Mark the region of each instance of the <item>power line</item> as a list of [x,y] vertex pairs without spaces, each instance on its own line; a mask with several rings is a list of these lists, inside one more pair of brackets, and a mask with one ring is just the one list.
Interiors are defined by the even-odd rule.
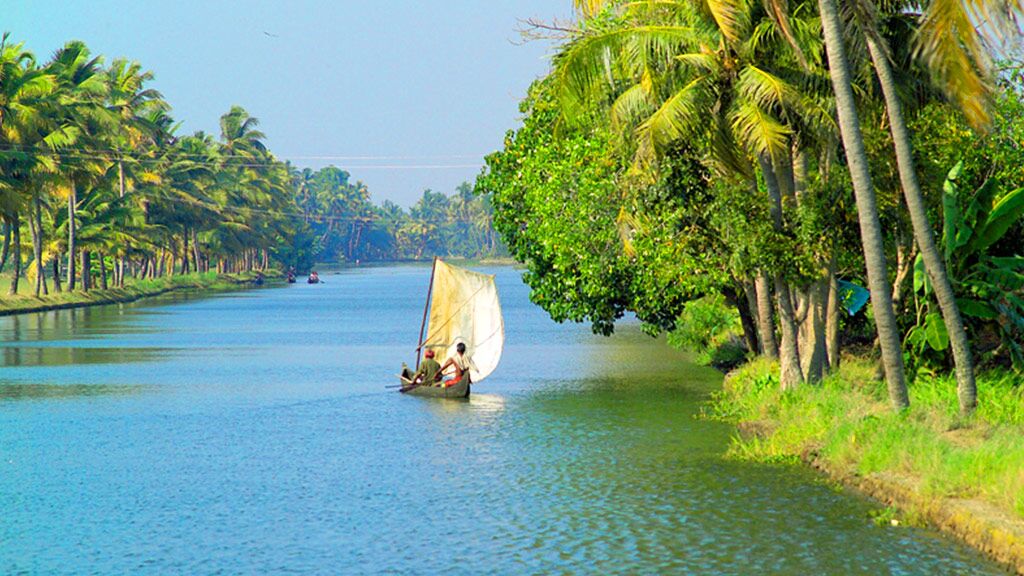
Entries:
[[[179,203],[191,205],[197,205],[215,211],[231,211],[243,216],[255,213],[281,217],[291,217],[320,222],[364,222],[387,221],[387,219],[377,214],[369,214],[365,216],[334,216],[311,214],[300,212],[296,212],[226,205],[222,206],[211,202],[187,198],[162,197],[157,200],[163,202]],[[434,221],[442,224],[451,223],[474,223],[478,221],[468,218],[447,218]]]
[[[165,158],[145,156],[112,149],[77,149],[65,148],[57,150],[30,145],[10,143],[0,146],[0,152],[12,152],[33,153],[44,156],[86,160],[103,160],[130,159],[140,163],[160,163],[177,159],[200,159],[192,163],[200,165],[219,165],[224,161],[239,159],[247,162],[229,164],[234,166],[251,167],[271,166],[282,164],[287,160],[389,161],[412,160],[450,160],[483,158],[486,154],[417,155],[402,155],[356,156],[336,155],[282,156],[286,160],[279,160],[276,154],[273,160],[265,162],[252,162],[252,155],[238,154],[212,154],[179,152]],[[481,164],[376,164],[352,166],[346,167],[353,169],[429,169],[470,168],[479,167]]]

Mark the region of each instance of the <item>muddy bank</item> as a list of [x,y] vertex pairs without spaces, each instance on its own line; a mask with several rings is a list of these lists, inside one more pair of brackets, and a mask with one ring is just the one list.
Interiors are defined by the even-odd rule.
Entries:
[[[820,471],[831,479],[900,511],[914,523],[925,524],[953,537],[974,548],[1016,573],[1024,576],[1024,522],[991,504],[977,499],[944,498],[921,494],[921,481],[915,478],[890,472],[882,472],[864,475],[824,459],[816,451],[810,450],[800,454],[800,459],[806,464]],[[769,421],[747,421],[738,423],[738,429],[742,438],[767,438],[775,431],[776,425]]]

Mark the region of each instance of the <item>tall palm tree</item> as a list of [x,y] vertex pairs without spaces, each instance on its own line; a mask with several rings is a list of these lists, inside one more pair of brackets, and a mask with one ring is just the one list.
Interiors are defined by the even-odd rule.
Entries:
[[4,34],[0,42],[0,149],[0,207],[8,231],[14,231],[14,267],[10,293],[17,293],[21,273],[20,228],[22,213],[27,209],[34,214],[30,220],[37,274],[35,285],[36,296],[44,286],[41,265],[41,239],[38,234],[36,214],[39,190],[38,172],[54,166],[52,157],[38,152],[40,147],[61,145],[66,142],[67,135],[60,131],[49,133],[54,78],[38,67],[32,54],[24,50],[22,44],[8,43],[8,35]]
[[263,141],[267,137],[257,129],[260,120],[251,116],[243,107],[235,105],[220,118],[221,137],[225,148],[225,156],[242,156],[246,158],[255,157],[268,151]]
[[[144,153],[145,149],[154,145],[166,129],[164,113],[170,109],[159,92],[145,86],[154,77],[150,71],[144,71],[138,62],[118,59],[113,61],[106,71],[106,108],[117,118],[117,128],[105,134],[106,146],[112,153],[116,164],[118,197],[123,203],[128,189],[128,181],[131,175],[125,163],[131,163],[138,167],[138,157]],[[127,243],[113,246],[118,254],[115,264],[114,277],[118,285],[123,285],[126,254],[130,247]]]
[[[58,103],[63,131],[75,135],[72,142],[83,148],[101,148],[93,145],[102,131],[111,129],[116,125],[114,119],[102,105],[107,87],[100,70],[102,58],[92,56],[85,44],[79,41],[72,41],[57,51],[47,66],[57,78]],[[85,154],[68,154],[62,157],[61,167],[68,181],[67,216],[68,239],[67,248],[68,264],[68,290],[74,290],[76,286],[76,212],[80,188],[85,192],[105,171],[106,158]]]
[[[858,0],[854,13],[862,30],[884,97],[895,149],[900,179],[918,246],[946,325],[955,362],[961,414],[969,414],[976,408],[977,396],[973,363],[969,342],[942,255],[936,245],[932,226],[928,218],[913,159],[912,140],[904,118],[889,46],[882,34],[875,4],[866,0]],[[977,126],[987,124],[992,72],[985,46],[998,41],[994,36],[1010,28],[1013,17],[1021,13],[1021,4],[1015,1],[1007,2],[938,0],[929,3],[918,31],[919,50],[925,63],[938,79],[953,101],[958,103],[969,120]],[[893,17],[901,17],[910,6],[889,6]]]
[[854,190],[869,285],[873,302],[873,308],[890,400],[897,410],[905,409],[909,404],[901,347],[888,279],[885,252],[874,187],[871,179],[853,91],[851,74],[844,44],[842,25],[835,0],[818,0],[819,10],[835,99],[841,137]]

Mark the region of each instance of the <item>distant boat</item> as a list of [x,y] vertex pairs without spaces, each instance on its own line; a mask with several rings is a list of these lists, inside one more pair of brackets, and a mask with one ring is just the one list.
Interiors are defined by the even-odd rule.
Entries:
[[417,385],[413,381],[414,370],[403,369],[401,392],[417,396],[441,398],[469,398],[471,384],[479,383],[492,373],[499,363],[504,343],[504,325],[494,276],[476,272],[448,264],[435,257],[420,334],[416,365],[418,370],[420,356],[427,350],[433,350],[439,362],[443,365],[446,359],[456,354],[456,347],[459,342],[466,344],[466,355],[472,359],[474,365],[465,372],[459,382],[446,386]]
[[287,277],[287,282],[290,283],[296,283],[296,278],[294,274],[290,273],[289,273]]
[[319,277],[317,273],[314,272],[309,275],[308,279],[308,283],[311,284],[316,284],[320,282],[320,281]]

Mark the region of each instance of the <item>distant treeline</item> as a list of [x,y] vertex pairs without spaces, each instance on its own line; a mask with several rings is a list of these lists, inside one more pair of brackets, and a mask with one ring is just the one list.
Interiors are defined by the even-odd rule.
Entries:
[[451,197],[428,191],[408,214],[392,202],[374,207],[364,184],[349,184],[348,174],[336,168],[304,172],[276,158],[267,147],[257,119],[237,105],[221,116],[219,139],[203,132],[180,136],[169,104],[149,84],[154,76],[135,61],[116,59],[108,64],[79,41],[69,42],[44,63],[5,35],[0,42],[0,219],[3,235],[0,268],[11,275],[10,294],[15,294],[26,275],[35,294],[123,285],[127,277],[146,278],[214,269],[227,272],[269,268],[274,263],[303,270],[316,261],[426,258],[434,255],[485,256],[502,251],[491,225],[489,200],[472,196],[468,184]]
[[435,255],[474,258],[507,256],[507,251],[492,226],[493,209],[488,195],[475,196],[469,183],[462,183],[451,196],[427,189],[419,200],[408,211],[387,199],[380,206],[372,204],[367,186],[359,181],[351,183],[347,171],[332,166],[316,171],[307,168],[295,176],[296,202],[310,233],[311,254],[320,262],[344,262],[424,259]]

